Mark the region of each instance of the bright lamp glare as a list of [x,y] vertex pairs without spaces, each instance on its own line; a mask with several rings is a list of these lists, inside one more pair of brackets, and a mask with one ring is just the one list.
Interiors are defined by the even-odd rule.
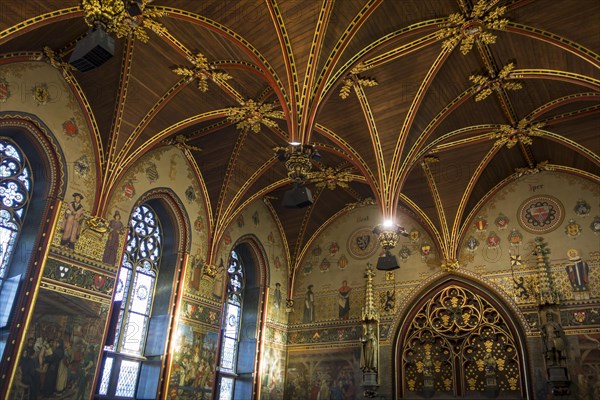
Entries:
[[383,226],[387,228],[389,228],[393,226],[393,221],[391,220],[386,220],[383,222]]
[[295,142],[295,141],[293,142],[289,142],[289,144],[293,146],[297,146],[301,144],[300,142]]

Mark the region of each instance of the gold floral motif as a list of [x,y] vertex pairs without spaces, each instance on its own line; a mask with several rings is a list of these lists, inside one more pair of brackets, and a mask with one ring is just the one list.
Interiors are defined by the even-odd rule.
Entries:
[[311,172],[308,176],[310,181],[314,182],[316,187],[325,187],[330,190],[335,190],[336,187],[346,188],[350,187],[347,182],[351,182],[353,179],[351,171],[345,170],[341,170],[335,169],[331,167],[327,167],[324,171]]
[[444,389],[447,391],[451,390],[452,386],[452,380],[448,378],[447,378],[443,381],[444,387]]
[[460,42],[460,50],[463,55],[467,54],[472,48],[476,41],[487,44],[491,44],[495,43],[497,37],[487,30],[504,30],[509,20],[499,18],[506,12],[506,6],[498,7],[492,9],[498,2],[498,0],[480,0],[475,5],[470,13],[466,15],[459,13],[453,13],[448,17],[448,21],[437,34],[439,39],[444,39],[443,44],[444,48],[452,49]]
[[487,353],[491,353],[493,345],[493,342],[490,340],[486,340],[484,343],[485,349]]
[[506,360],[504,359],[498,359],[496,360],[497,364],[498,371],[503,371],[505,367],[505,364]]
[[197,88],[202,92],[206,92],[208,89],[208,78],[210,78],[214,81],[224,81],[232,78],[230,75],[224,72],[213,71],[206,57],[201,53],[197,53],[190,61],[194,66],[193,68],[181,67],[177,67],[172,69],[173,72],[181,76],[187,77],[189,82],[190,81],[197,78]]
[[493,91],[504,90],[517,90],[523,87],[522,83],[515,81],[509,81],[510,75],[514,67],[514,63],[509,63],[503,67],[497,75],[494,73],[489,76],[479,75],[471,75],[468,79],[476,85],[478,85],[473,89],[478,93],[475,97],[476,102],[483,100],[489,96]]
[[69,81],[71,80],[71,76],[69,75],[69,71],[75,70],[75,67],[67,62],[63,61],[50,47],[46,46],[43,49],[44,55],[49,63],[56,69],[60,70],[66,80]]
[[351,74],[350,76],[342,80],[342,84],[339,95],[343,100],[349,97],[351,90],[351,88],[355,85],[366,87],[372,87],[378,85],[378,82],[373,78],[362,77],[358,75]]
[[235,127],[241,130],[248,129],[256,133],[260,132],[262,124],[268,127],[274,127],[278,124],[272,118],[283,119],[284,115],[283,111],[275,110],[276,104],[272,103],[260,103],[250,99],[242,103],[241,107],[230,108],[226,111],[227,119],[232,122],[237,123]]
[[144,28],[150,29],[161,36],[166,30],[163,25],[153,19],[164,16],[164,12],[155,10],[147,7],[149,0],[144,0],[140,3],[141,15],[131,15],[126,7],[126,2],[122,0],[82,0],[82,7],[85,13],[85,20],[89,27],[93,27],[102,26],[108,33],[113,33],[119,38],[130,36],[145,43],[150,39]]
[[469,380],[468,378],[469,389],[471,390],[475,390],[477,382],[478,381],[474,378],[470,378]]
[[550,163],[546,160],[537,164],[534,168],[517,168],[516,167],[515,172],[519,177],[525,175],[529,175],[538,173],[542,171],[550,171],[555,170],[555,168],[549,164]]
[[479,371],[483,371],[485,363],[483,359],[477,359],[476,362],[477,368]]
[[[507,148],[512,148],[519,142],[526,145],[532,145],[532,137],[536,136],[538,137],[543,135],[543,132],[539,129],[544,126],[544,123],[533,123],[533,124],[526,120],[521,120],[516,127],[508,125],[502,125],[499,131],[490,133],[490,139],[497,139],[494,145],[499,146],[506,145]],[[545,165],[540,164],[539,165],[542,169]]]
[[414,391],[415,389],[416,381],[414,379],[411,379],[407,380],[408,387],[410,391]]

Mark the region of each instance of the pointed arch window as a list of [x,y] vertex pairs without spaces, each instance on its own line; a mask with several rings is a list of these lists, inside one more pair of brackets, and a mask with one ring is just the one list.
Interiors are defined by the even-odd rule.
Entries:
[[233,399],[237,373],[237,359],[239,348],[241,320],[243,305],[243,295],[245,287],[245,279],[243,266],[236,251],[231,252],[229,267],[227,271],[228,275],[227,288],[227,302],[225,308],[222,324],[222,337],[219,366],[219,400],[229,400]]
[[0,197],[1,201],[0,212],[0,288],[4,282],[18,235],[23,223],[33,183],[29,164],[23,153],[15,143],[7,139],[1,139],[0,144]]
[[130,219],[128,238],[119,273],[113,308],[113,313],[118,313],[117,322],[105,345],[104,360],[97,394],[103,397],[135,398],[141,369],[146,358],[145,350],[157,277],[162,255],[163,235],[160,223],[155,212],[149,205],[143,204],[135,209]]
[[[10,273],[11,265],[23,260],[15,260],[17,240],[22,229],[33,188],[33,179],[31,169],[25,154],[16,143],[7,138],[0,138],[0,304],[0,328],[6,328],[9,323],[10,316],[16,296],[20,275],[16,273]],[[0,342],[0,359],[3,353],[7,333],[3,329]],[[24,269],[20,267],[14,269]]]

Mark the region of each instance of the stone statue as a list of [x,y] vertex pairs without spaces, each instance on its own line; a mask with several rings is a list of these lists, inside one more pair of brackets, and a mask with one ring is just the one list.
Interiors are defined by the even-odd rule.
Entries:
[[563,338],[563,333],[562,328],[558,323],[554,321],[554,315],[550,310],[547,314],[547,322],[542,327],[541,331],[544,342],[547,362],[549,366],[554,365],[560,365],[562,360],[565,358],[565,342]]
[[362,341],[361,358],[361,369],[364,373],[369,371],[376,372],[378,363],[378,340],[375,328],[375,322],[367,322],[363,325],[364,333],[360,340]]

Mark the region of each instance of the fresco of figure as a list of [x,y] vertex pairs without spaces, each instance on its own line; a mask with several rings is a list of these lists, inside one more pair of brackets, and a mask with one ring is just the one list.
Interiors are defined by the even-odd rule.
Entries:
[[315,321],[314,304],[314,294],[312,290],[313,286],[312,284],[308,285],[306,294],[305,295],[304,308],[303,323],[311,323]]
[[74,200],[68,203],[64,215],[61,228],[62,230],[61,245],[70,249],[73,250],[76,242],[78,239],[81,231],[81,227],[85,211],[81,201],[84,197],[79,193],[76,192],[72,194]]
[[120,236],[124,231],[124,226],[121,220],[121,216],[118,210],[114,212],[113,218],[108,224],[108,238],[105,247],[102,260],[105,263],[112,265],[116,263],[117,256],[119,251]]
[[338,314],[340,319],[344,319],[345,320],[349,319],[350,309],[350,296],[351,288],[347,285],[347,281],[344,280],[341,287],[338,290],[339,295],[338,296],[339,313]]
[[569,278],[573,291],[578,292],[590,290],[589,289],[588,285],[589,281],[589,264],[580,258],[576,249],[571,249],[568,251],[569,263],[565,268]]

